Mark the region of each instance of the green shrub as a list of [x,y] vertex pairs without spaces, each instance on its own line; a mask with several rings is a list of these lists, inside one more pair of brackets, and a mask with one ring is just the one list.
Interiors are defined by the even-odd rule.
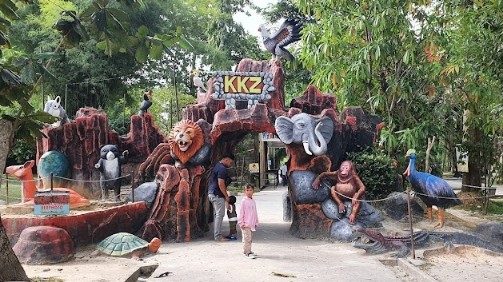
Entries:
[[494,199],[496,200],[490,200],[489,203],[487,211],[490,214],[503,214],[503,202],[502,200],[498,200]]
[[353,153],[349,154],[349,158],[353,163],[358,174],[358,175],[366,187],[365,199],[369,200],[383,199],[395,190],[397,172],[393,166],[393,160],[386,155],[378,152],[370,151]]
[[11,159],[15,160],[16,164],[22,164],[28,160],[35,160],[36,152],[36,143],[32,140],[17,139],[14,143],[12,148],[8,155],[8,158]]

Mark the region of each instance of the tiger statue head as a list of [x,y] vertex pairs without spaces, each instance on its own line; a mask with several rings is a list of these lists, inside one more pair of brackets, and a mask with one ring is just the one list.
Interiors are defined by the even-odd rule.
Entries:
[[204,142],[204,137],[203,132],[201,128],[198,124],[191,120],[182,120],[173,126],[168,138],[168,143],[170,147],[171,153],[175,155],[175,157],[179,159],[182,164],[185,164],[188,160],[194,156],[199,149],[203,146]]

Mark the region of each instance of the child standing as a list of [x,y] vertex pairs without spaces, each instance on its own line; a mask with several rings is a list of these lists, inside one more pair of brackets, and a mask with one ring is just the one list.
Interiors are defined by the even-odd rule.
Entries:
[[258,217],[255,200],[252,198],[254,191],[254,186],[249,183],[245,185],[244,190],[245,196],[242,200],[240,207],[240,211],[238,219],[238,223],[241,229],[242,233],[242,240],[244,244],[243,248],[245,256],[249,258],[253,259],[257,257],[251,250],[252,238],[252,232],[256,231],[256,226],[257,228],[259,222]]
[[232,240],[237,240],[237,227],[236,229],[238,219],[235,205],[236,201],[236,197],[234,196],[229,196],[229,206],[227,211],[227,215],[229,220],[229,225],[230,229],[229,236],[227,236],[227,239]]

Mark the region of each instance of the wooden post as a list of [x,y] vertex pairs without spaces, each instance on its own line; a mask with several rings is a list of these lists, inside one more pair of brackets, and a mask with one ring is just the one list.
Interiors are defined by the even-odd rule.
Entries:
[[411,247],[411,251],[412,259],[415,259],[415,255],[414,240],[414,236],[412,220],[412,216],[410,200],[410,189],[407,189],[407,200],[408,212],[410,228]]
[[10,175],[6,174],[6,205],[10,204],[9,203],[9,176]]
[[135,201],[134,191],[135,187],[134,171],[131,171],[131,196],[133,204]]

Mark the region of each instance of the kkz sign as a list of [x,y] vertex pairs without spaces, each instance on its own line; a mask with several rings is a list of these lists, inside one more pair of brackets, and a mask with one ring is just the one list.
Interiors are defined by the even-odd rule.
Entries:
[[269,94],[277,89],[272,85],[273,81],[272,73],[256,72],[217,72],[212,76],[215,78],[213,86],[213,91],[212,98],[216,100],[225,100],[226,108],[236,108],[236,101],[247,101],[248,108],[258,103],[271,99],[271,94]]
[[224,78],[224,93],[232,93],[257,94],[261,94],[264,85],[262,82],[262,77],[258,76],[233,76],[226,75]]

